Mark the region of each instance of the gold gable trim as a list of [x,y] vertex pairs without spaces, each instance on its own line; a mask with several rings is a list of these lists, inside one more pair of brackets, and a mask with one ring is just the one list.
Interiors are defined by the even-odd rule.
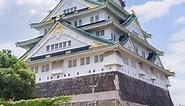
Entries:
[[90,47],[91,48],[95,48],[103,46],[101,43],[93,42]]

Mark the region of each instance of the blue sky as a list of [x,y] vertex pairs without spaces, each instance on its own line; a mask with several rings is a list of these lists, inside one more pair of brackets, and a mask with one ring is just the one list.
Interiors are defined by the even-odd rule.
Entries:
[[[177,73],[175,78],[171,78],[172,87],[170,89],[171,94],[173,100],[175,104],[185,102],[185,61],[185,0],[127,0],[127,6],[126,8],[129,12],[132,8],[135,11],[138,18],[143,29],[149,33],[151,33],[153,36],[151,40],[148,41],[152,44],[164,52],[166,54],[161,58],[166,68],[176,72]],[[50,10],[57,4],[57,0],[0,0],[0,49],[5,48],[11,49],[15,55],[20,56],[24,50],[15,47],[14,43],[16,42],[34,37],[38,35],[38,32],[30,28],[29,24],[32,22],[39,22],[46,15],[48,10]]]

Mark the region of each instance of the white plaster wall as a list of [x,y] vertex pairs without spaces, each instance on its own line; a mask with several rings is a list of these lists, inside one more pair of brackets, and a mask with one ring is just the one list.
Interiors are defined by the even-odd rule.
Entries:
[[[78,40],[74,38],[69,35],[58,34],[54,36],[45,43],[37,52],[33,57],[42,55],[46,54],[50,54],[54,52],[63,51],[76,48],[87,46],[88,44],[85,43]],[[67,47],[55,50],[47,51],[46,50],[46,46],[59,43],[64,42],[66,41],[71,41],[71,46],[69,47]],[[61,37],[58,37],[59,36]]]
[[[166,89],[168,89],[166,85],[169,84],[169,80],[165,77],[163,73],[155,69],[152,71],[149,69],[152,68],[144,63],[143,64],[143,69],[140,68],[138,63],[139,61],[134,59],[133,57],[129,55],[124,55],[128,58],[129,64],[125,64],[124,62],[124,58],[120,53],[116,52],[106,52],[104,53],[91,53],[84,55],[74,56],[76,57],[72,56],[70,58],[66,58],[62,60],[63,62],[61,65],[61,73],[60,73],[53,75],[53,71],[56,71],[51,69],[52,65],[52,63],[51,62],[47,63],[38,64],[30,66],[29,67],[39,66],[39,73],[36,74],[36,83],[47,82],[47,81],[71,78],[88,75],[101,73],[106,72],[118,71],[124,74],[129,76],[143,81],[156,86]],[[97,55],[101,55],[99,54],[104,54],[104,61],[102,62],[94,63],[94,56]],[[80,58],[81,58],[90,57],[90,64],[86,65],[80,65]],[[68,61],[73,59],[77,59],[77,66],[75,67],[69,68],[68,65]],[[50,64],[50,71],[48,72],[41,72],[41,66],[45,64]],[[131,59],[133,59],[135,61],[136,65],[136,67],[132,67],[131,63]],[[153,83],[151,79],[151,78],[155,78],[156,79]],[[144,76],[141,76],[140,73],[144,73]],[[39,79],[40,78],[43,80],[39,81]],[[58,75],[61,78],[57,78]],[[50,79],[48,80],[47,77],[49,77]],[[76,74],[79,72],[79,75]],[[95,72],[92,71],[95,70]],[[67,75],[70,74],[70,76]],[[63,76],[66,75],[66,77]],[[51,79],[52,76],[53,79]],[[91,71],[90,73],[88,72]]]
[[99,15],[99,21],[103,20],[107,20],[108,18],[108,16],[106,15],[108,15],[105,11],[101,10],[99,11],[92,12],[88,14],[84,14],[84,15],[69,19],[72,24],[73,25],[74,25],[74,21],[77,21],[82,20],[82,25],[90,24],[90,17],[94,16]]
[[59,14],[63,14],[63,11],[66,9],[73,8],[71,7],[76,7],[77,10],[84,8],[85,8],[89,5],[84,3],[85,2],[82,3],[77,0],[62,0],[64,1],[60,4],[59,8],[54,11],[53,14],[51,14],[53,17],[59,15]]

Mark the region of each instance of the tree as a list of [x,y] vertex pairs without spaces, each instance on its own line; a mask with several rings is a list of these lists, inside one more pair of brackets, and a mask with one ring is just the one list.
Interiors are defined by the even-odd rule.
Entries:
[[26,65],[14,56],[12,55],[10,50],[3,50],[1,51],[0,52],[0,98],[2,98],[5,100],[10,100],[8,99],[15,100],[26,99],[30,99],[35,97],[35,76],[26,66]]

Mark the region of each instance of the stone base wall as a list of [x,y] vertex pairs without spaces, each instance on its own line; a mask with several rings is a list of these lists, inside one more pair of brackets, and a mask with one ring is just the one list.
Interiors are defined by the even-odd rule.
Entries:
[[40,83],[36,85],[37,87],[37,96],[40,97],[50,97],[57,96],[70,95],[74,95],[83,94],[92,93],[92,86],[96,86],[94,92],[98,92],[113,91],[115,90],[114,80],[115,78],[114,73],[101,73],[103,74],[99,74],[84,76],[73,78],[65,79],[54,81],[47,82],[43,83]]
[[174,106],[171,99],[169,92],[169,91],[163,89],[152,85],[142,81],[138,80],[134,78],[132,78],[120,73],[117,73],[117,74],[119,77],[120,92],[120,96],[122,100],[137,103],[144,104],[150,106]]
[[[168,91],[139,80],[130,77],[119,72],[106,72],[108,73],[104,73],[86,76],[79,77],[54,81],[43,83],[37,84],[37,96],[40,97],[50,97],[54,96],[73,95],[88,94],[93,92],[94,91],[95,93],[99,92],[114,91],[118,90],[119,92],[118,96],[119,95],[121,100],[130,102],[137,103],[149,106],[173,106],[170,96]],[[91,90],[93,85],[95,86],[95,90]]]

